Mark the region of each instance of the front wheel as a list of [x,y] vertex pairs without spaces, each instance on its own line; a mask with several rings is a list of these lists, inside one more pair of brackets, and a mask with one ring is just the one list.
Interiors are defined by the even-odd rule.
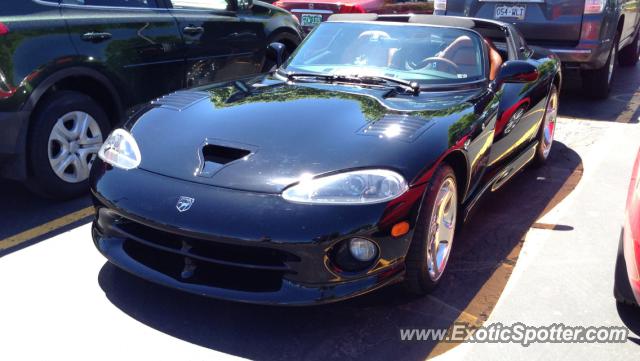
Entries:
[[453,244],[457,218],[458,202],[457,184],[454,172],[449,165],[443,164],[435,172],[425,194],[413,238],[406,257],[406,273],[405,286],[410,293],[420,295],[428,293],[437,286],[446,270]]

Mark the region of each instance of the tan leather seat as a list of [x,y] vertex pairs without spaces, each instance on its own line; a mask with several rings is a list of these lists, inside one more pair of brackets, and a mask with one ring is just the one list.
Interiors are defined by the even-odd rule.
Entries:
[[[461,36],[452,42],[446,49],[441,52],[440,57],[448,59],[452,61],[461,68],[467,66],[475,66],[476,62],[476,54],[471,39],[467,36]],[[503,62],[502,57],[491,40],[487,38],[483,38],[488,50],[489,55],[490,71],[489,79],[494,81]]]

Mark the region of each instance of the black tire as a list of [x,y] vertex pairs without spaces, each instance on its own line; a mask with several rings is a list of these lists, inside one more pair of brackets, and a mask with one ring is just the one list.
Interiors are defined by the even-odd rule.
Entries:
[[64,115],[74,111],[79,111],[89,114],[97,123],[101,131],[103,140],[107,137],[110,127],[107,115],[100,105],[90,97],[81,93],[73,91],[56,91],[41,102],[32,116],[28,141],[29,178],[26,185],[35,193],[47,198],[56,199],[71,199],[85,194],[88,190],[89,180],[73,183],[68,182],[59,177],[54,171],[49,160],[49,138],[58,119]]
[[557,88],[555,84],[552,83],[547,104],[537,137],[538,141],[538,145],[536,149],[536,153],[533,162],[533,166],[541,166],[545,164],[549,156],[553,143],[553,133],[551,138],[552,142],[548,145],[546,144],[545,139],[546,138],[545,131],[547,117],[550,110],[552,110],[549,107],[555,96],[556,106],[556,116],[553,120],[554,124],[554,134],[555,132],[556,121],[557,115],[557,110],[559,99],[559,93]]
[[[447,262],[445,262],[445,267],[442,273],[438,279],[434,281],[429,275],[427,258],[428,238],[430,222],[439,190],[447,179],[452,179],[457,190],[457,183],[453,169],[448,164],[442,164],[435,172],[430,181],[422,201],[420,213],[412,241],[405,259],[406,269],[406,275],[404,283],[405,288],[410,294],[417,295],[423,295],[432,291],[439,283],[442,279],[442,275],[446,272]],[[457,196],[454,206],[458,207]],[[455,223],[454,225],[454,235],[455,233]]]
[[614,80],[617,67],[618,50],[619,42],[619,33],[614,39],[613,44],[606,62],[602,68],[590,70],[583,70],[582,73],[583,88],[586,96],[596,99],[606,99],[610,92]]
[[632,42],[619,51],[619,62],[621,66],[634,66],[638,63],[640,56],[640,31],[638,31]]
[[[281,32],[276,34],[269,38],[267,42],[267,46],[274,42],[279,42],[285,45],[286,49],[284,56],[284,60],[288,59],[288,58],[295,50],[300,43],[300,39],[296,35],[286,32]],[[269,72],[275,70],[276,63],[265,58],[265,60],[262,69],[262,73]]]
[[623,249],[623,238],[621,234],[617,255],[615,270],[614,288],[613,293],[617,302],[628,305],[634,306],[638,306],[632,291],[629,281]]

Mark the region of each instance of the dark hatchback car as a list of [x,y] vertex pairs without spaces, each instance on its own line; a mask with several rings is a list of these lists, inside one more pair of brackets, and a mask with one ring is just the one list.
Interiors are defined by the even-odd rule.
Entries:
[[3,0],[0,9],[0,176],[18,180],[26,180],[31,189],[47,197],[64,198],[75,196],[86,190],[91,162],[112,126],[119,122],[127,108],[178,89],[255,74],[272,66],[264,61],[264,51],[269,43],[277,41],[286,45],[289,51],[293,51],[301,39],[298,21],[284,10],[265,3],[241,0]]
[[546,47],[557,54],[565,67],[580,70],[586,95],[598,98],[608,97],[617,64],[630,67],[638,63],[640,44],[640,6],[637,0],[468,0],[434,0],[435,13],[442,15],[467,16],[500,20],[514,24],[526,39],[528,44]]

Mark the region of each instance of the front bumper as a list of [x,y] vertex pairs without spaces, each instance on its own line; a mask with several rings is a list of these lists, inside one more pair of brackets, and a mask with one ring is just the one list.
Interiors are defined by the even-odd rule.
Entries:
[[[258,194],[203,185],[158,175],[142,170],[124,171],[116,169],[107,170],[104,164],[97,162],[94,166],[95,175],[92,179],[92,191],[97,212],[92,231],[96,247],[110,262],[123,269],[150,281],[181,290],[216,298],[253,303],[303,305],[331,302],[360,295],[401,280],[404,276],[404,259],[413,231],[399,238],[392,238],[382,224],[391,217],[394,221],[407,220],[413,225],[414,211],[401,212],[402,205],[395,204],[390,214],[385,204],[366,206],[313,206],[288,203],[278,195]],[[338,243],[355,236],[372,239],[379,248],[379,257],[369,268],[359,272],[343,272],[331,261],[331,251]],[[188,212],[177,212],[176,201],[181,195],[196,198]]]

